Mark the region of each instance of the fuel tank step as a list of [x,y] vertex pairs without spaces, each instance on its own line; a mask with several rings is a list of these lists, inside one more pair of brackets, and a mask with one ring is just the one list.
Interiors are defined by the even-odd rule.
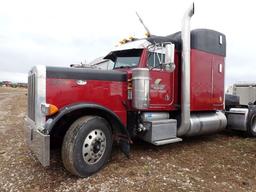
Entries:
[[180,138],[170,138],[172,139],[168,139],[156,141],[155,141],[151,143],[157,146],[163,145],[167,144],[174,143],[182,141],[182,139]]

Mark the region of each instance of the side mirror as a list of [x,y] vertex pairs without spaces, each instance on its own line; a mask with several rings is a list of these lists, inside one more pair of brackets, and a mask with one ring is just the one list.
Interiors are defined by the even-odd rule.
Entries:
[[164,63],[165,65],[165,69],[172,72],[173,70],[174,72],[175,66],[174,60],[175,50],[175,45],[171,43],[169,43],[165,45],[165,59]]

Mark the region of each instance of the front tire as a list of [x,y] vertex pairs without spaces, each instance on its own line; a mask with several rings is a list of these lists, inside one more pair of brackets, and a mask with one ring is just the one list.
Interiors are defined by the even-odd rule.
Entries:
[[111,129],[107,121],[101,117],[95,116],[86,116],[80,118],[73,123],[68,130],[64,138],[62,148],[62,158],[64,166],[68,171],[75,175],[82,177],[86,177],[98,171],[106,164],[110,157],[112,148],[112,136]]

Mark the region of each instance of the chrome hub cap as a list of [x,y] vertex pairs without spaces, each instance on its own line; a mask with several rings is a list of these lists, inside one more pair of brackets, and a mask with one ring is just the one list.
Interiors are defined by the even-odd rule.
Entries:
[[100,160],[104,153],[106,148],[106,139],[105,135],[101,130],[97,129],[95,129],[88,134],[83,144],[82,153],[84,161],[88,164],[94,164],[98,162]]

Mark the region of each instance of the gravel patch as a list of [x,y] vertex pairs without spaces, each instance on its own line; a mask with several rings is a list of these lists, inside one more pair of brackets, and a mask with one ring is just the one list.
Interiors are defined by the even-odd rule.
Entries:
[[164,146],[157,147],[140,141],[135,141],[131,151],[131,158],[127,159],[119,150],[116,146],[113,150],[112,158],[105,168],[93,176],[86,178],[78,178],[69,174],[63,167],[60,156],[60,151],[57,149],[51,152],[51,166],[47,168],[42,167],[35,157],[24,143],[23,118],[26,112],[26,89],[12,89],[0,88],[0,177],[0,191],[6,192],[13,191],[51,191],[60,192],[87,191],[91,192],[98,191],[104,192],[113,191],[220,191],[256,191],[256,139],[242,137],[235,133],[224,133],[208,136],[191,138],[187,138],[182,142]]

